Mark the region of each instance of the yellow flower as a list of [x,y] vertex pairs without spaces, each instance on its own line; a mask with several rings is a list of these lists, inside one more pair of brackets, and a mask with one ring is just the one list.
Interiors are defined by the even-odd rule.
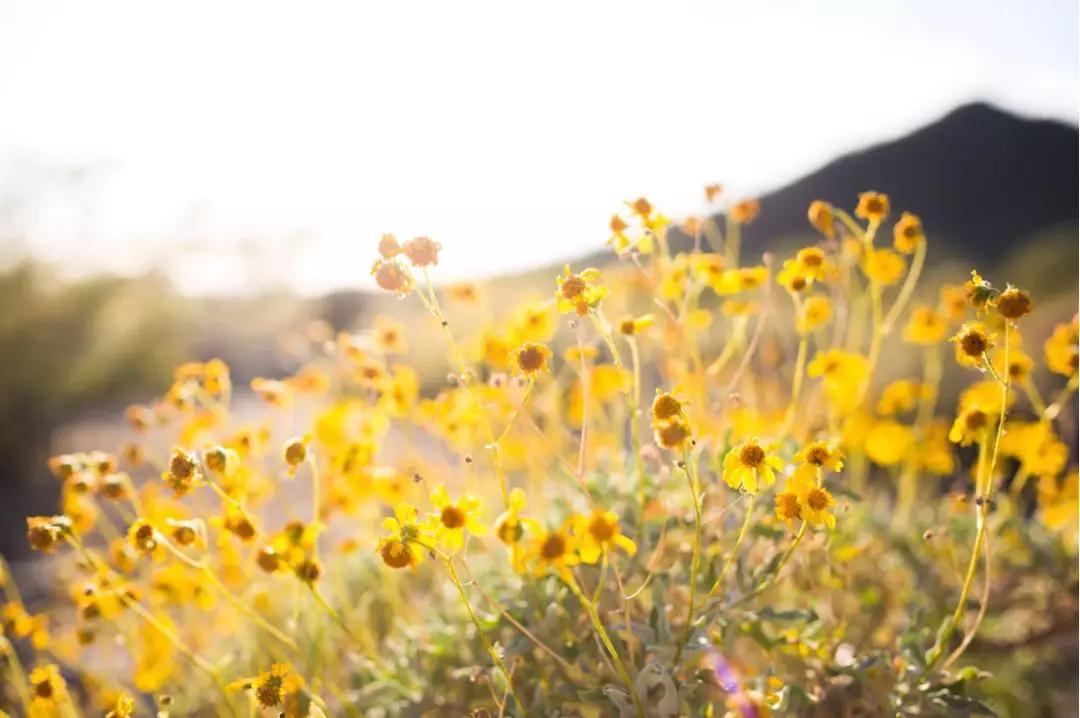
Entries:
[[882,415],[887,416],[912,410],[916,406],[919,399],[926,394],[927,388],[919,382],[911,379],[902,379],[891,382],[882,392],[877,405],[877,412]]
[[657,444],[663,448],[674,451],[682,450],[691,442],[692,432],[689,422],[684,415],[680,414],[667,419],[661,420],[654,420],[653,424],[654,436]]
[[413,285],[413,278],[411,273],[404,264],[395,259],[386,260],[380,259],[373,264],[371,273],[379,287],[384,290],[395,294],[400,297],[404,297],[411,292]]
[[804,268],[800,263],[793,259],[789,259],[784,262],[781,270],[777,275],[777,282],[791,293],[798,293],[812,285],[814,277],[806,272]]
[[546,345],[531,342],[527,342],[510,352],[510,362],[514,373],[531,378],[542,372],[547,370],[551,353]]
[[511,548],[511,564],[517,573],[524,573],[526,569],[525,564],[527,553],[524,541],[527,534],[539,535],[542,531],[542,527],[534,520],[522,517],[521,514],[525,507],[525,495],[523,490],[515,487],[510,493],[507,510],[496,519],[494,526],[494,531],[497,538]]
[[977,270],[972,270],[970,279],[964,283],[963,287],[968,303],[975,308],[979,316],[992,307],[999,293],[994,287],[979,274]]
[[620,333],[626,336],[634,336],[639,335],[646,329],[650,327],[654,324],[654,314],[645,314],[638,317],[627,316],[620,320],[619,325],[619,329]]
[[981,441],[985,439],[995,418],[982,406],[974,404],[961,404],[948,436],[949,440],[962,446],[966,446],[976,441]]
[[180,497],[189,492],[192,488],[201,484],[201,469],[197,460],[193,455],[181,448],[175,448],[170,458],[168,471],[162,474],[162,478],[172,489],[176,497]]
[[27,517],[26,521],[27,527],[27,535],[30,546],[36,550],[48,552],[53,551],[63,538],[72,531],[73,524],[69,517],[62,515],[48,517],[42,516]]
[[1034,476],[1057,476],[1064,470],[1069,457],[1069,447],[1057,437],[1051,423],[1043,421],[1028,422],[1008,421],[1001,442],[1000,450],[1003,455],[1014,457],[1020,461],[1020,471],[1024,474]]
[[628,555],[633,556],[636,552],[636,544],[621,532],[618,516],[614,512],[597,509],[587,516],[574,516],[574,532],[578,541],[580,560],[587,564],[595,564],[603,553],[617,547],[625,551]]
[[871,249],[863,258],[862,268],[867,277],[880,285],[888,286],[897,283],[903,275],[906,265],[901,255],[891,249],[883,248]]
[[914,438],[910,428],[890,419],[874,422],[867,434],[865,440],[865,448],[868,457],[877,464],[884,466],[892,466],[898,464],[906,457]]
[[577,274],[571,272],[569,265],[565,265],[563,274],[557,277],[556,305],[559,311],[564,314],[574,312],[580,316],[584,316],[597,307],[603,298],[607,296],[607,290],[600,282],[601,276],[599,270],[592,268],[588,268]]
[[392,568],[413,568],[420,563],[425,549],[413,542],[430,539],[430,532],[419,524],[417,510],[409,504],[401,503],[394,507],[395,517],[385,517],[383,526],[391,535],[380,538],[376,547],[376,551],[386,565]]
[[888,216],[890,209],[888,196],[884,194],[872,191],[860,193],[857,207],[855,211],[856,216],[867,220],[873,224],[880,224]]
[[867,377],[869,372],[867,360],[864,356],[838,349],[831,349],[824,352],[819,352],[807,367],[807,372],[810,377],[823,377],[826,397],[836,410],[847,411],[853,408],[860,387]]
[[[577,565],[580,561],[576,553],[577,547],[576,539],[564,524],[563,527],[542,532],[533,540],[529,553],[529,558],[536,562],[533,569],[534,575],[541,576],[552,570],[562,576],[569,576],[569,566]],[[572,524],[575,518],[571,517],[566,523]]]
[[837,472],[841,471],[844,465],[844,456],[834,444],[822,441],[815,441],[806,445],[803,449],[796,453],[794,458],[798,462]]
[[1009,320],[1016,320],[1030,313],[1034,306],[1030,295],[1025,291],[1015,288],[1010,285],[997,296],[994,305],[1000,315]]
[[920,218],[908,212],[903,212],[901,218],[894,226],[894,246],[897,251],[906,254],[913,254],[918,246],[926,241]]
[[252,691],[259,705],[264,708],[282,707],[296,694],[303,688],[304,682],[288,663],[273,663],[269,669],[252,678],[241,679],[229,685],[235,690],[248,690]]
[[768,279],[768,269],[763,266],[752,266],[725,270],[710,286],[716,294],[724,296],[750,290],[760,287]]
[[835,505],[835,500],[827,489],[818,485],[816,476],[817,470],[810,464],[803,464],[795,470],[788,483],[788,491],[796,496],[799,508],[799,517],[811,525],[824,525],[831,529],[835,528],[836,518],[829,510]]
[[438,253],[441,249],[441,245],[427,237],[421,236],[407,241],[403,247],[402,252],[415,267],[425,267],[437,264],[438,258]]
[[1046,527],[1059,533],[1074,552],[1077,546],[1078,524],[1078,471],[1074,468],[1060,480],[1053,476],[1041,477],[1038,484],[1038,518]]
[[382,314],[374,317],[371,335],[375,348],[384,354],[405,354],[408,350],[408,345],[405,335],[405,325],[393,318]]
[[442,545],[454,553],[462,548],[466,531],[477,536],[487,535],[488,528],[478,518],[482,504],[480,499],[467,493],[456,502],[450,499],[443,485],[439,485],[431,492],[431,500],[438,512],[432,515],[431,526],[436,537]]
[[939,291],[940,305],[940,309],[950,323],[958,323],[964,320],[967,313],[968,305],[966,291],[963,285],[943,285]]
[[1047,367],[1052,372],[1068,377],[1076,376],[1080,357],[1080,349],[1077,344],[1080,337],[1077,317],[1074,317],[1070,323],[1061,323],[1056,325],[1050,337],[1044,344],[1044,351]]
[[775,481],[777,471],[783,470],[783,461],[777,456],[770,454],[771,446],[763,446],[757,438],[752,438],[747,441],[730,449],[726,455],[723,464],[723,479],[733,489],[740,489],[753,493],[757,492],[760,484],[771,486]]
[[68,700],[68,696],[66,683],[60,672],[59,667],[53,663],[35,667],[29,674],[28,681],[31,692],[32,706],[39,708],[44,708],[61,705]]
[[126,694],[121,693],[116,698],[112,708],[106,713],[105,718],[132,718],[134,715],[134,709],[135,703],[133,698]]
[[832,302],[826,295],[814,295],[807,298],[801,303],[796,320],[796,330],[803,335],[813,332],[830,320],[832,315]]
[[752,199],[750,200],[743,200],[736,203],[731,207],[728,213],[728,217],[733,221],[739,224],[749,224],[757,217],[760,211],[760,201]]
[[794,522],[799,518],[802,510],[798,496],[794,491],[789,489],[777,493],[774,498],[775,510],[777,518],[786,522],[789,526],[793,526]]
[[680,400],[676,398],[673,394],[663,392],[658,388],[653,402],[651,408],[652,419],[654,422],[663,421],[677,417],[683,413],[683,406]]
[[831,239],[835,236],[835,218],[831,207],[826,203],[819,200],[814,200],[810,205],[808,211],[808,218],[811,225],[828,238]]
[[549,300],[542,302],[533,303],[521,307],[515,314],[512,324],[511,334],[517,343],[536,342],[543,343],[551,340],[557,330],[557,322],[554,304]]
[[986,354],[994,345],[993,338],[984,325],[978,322],[970,322],[962,325],[957,333],[949,340],[954,343],[956,360],[961,366],[980,369],[985,368]]
[[941,341],[945,336],[947,329],[946,319],[935,309],[929,306],[920,306],[914,308],[903,335],[904,340],[910,343],[922,345],[932,345]]

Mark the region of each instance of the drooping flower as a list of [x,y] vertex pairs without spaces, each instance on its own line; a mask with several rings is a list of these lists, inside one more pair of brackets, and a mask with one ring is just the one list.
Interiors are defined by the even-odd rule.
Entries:
[[909,321],[904,330],[903,336],[904,340],[910,343],[929,346],[940,342],[945,336],[948,326],[945,318],[935,308],[928,306],[920,306],[913,309]]
[[921,219],[917,216],[908,212],[903,212],[900,219],[894,226],[894,246],[897,251],[906,254],[911,254],[915,252],[918,246],[926,241]]
[[984,369],[986,365],[986,354],[994,345],[993,337],[984,325],[978,322],[970,322],[962,325],[958,332],[949,340],[954,343],[956,361],[961,365],[969,368]]

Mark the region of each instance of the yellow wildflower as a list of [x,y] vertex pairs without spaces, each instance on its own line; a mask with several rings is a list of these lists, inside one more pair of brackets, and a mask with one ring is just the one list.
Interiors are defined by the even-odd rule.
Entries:
[[773,447],[767,445],[763,446],[758,438],[752,438],[730,449],[726,455],[723,464],[723,479],[732,489],[740,489],[753,493],[757,492],[760,484],[771,486],[775,481],[777,471],[783,470],[783,462],[779,457],[769,453]]
[[583,563],[594,564],[600,559],[601,554],[615,547],[620,548],[632,557],[636,552],[636,544],[621,532],[618,516],[614,512],[597,509],[587,516],[574,516],[574,532],[577,538],[580,558]]
[[455,552],[463,548],[466,531],[476,536],[485,536],[489,528],[478,519],[482,505],[481,499],[466,493],[456,502],[452,501],[446,491],[445,486],[439,485],[431,492],[431,500],[437,511],[432,517],[430,524],[438,541],[450,551]]

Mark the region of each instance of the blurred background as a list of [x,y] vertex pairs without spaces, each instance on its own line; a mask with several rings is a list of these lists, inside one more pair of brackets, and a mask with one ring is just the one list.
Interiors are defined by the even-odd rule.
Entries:
[[744,231],[744,245],[757,252],[811,239],[804,211],[813,198],[853,207],[858,191],[875,188],[921,216],[930,238],[930,280],[960,280],[977,260],[985,274],[1029,287],[1051,323],[1077,311],[1079,20],[1076,1],[1004,2],[546,3],[543,8],[501,3],[184,3],[1,0],[0,10],[0,553],[14,558],[26,553],[22,516],[54,511],[58,487],[44,466],[48,454],[74,448],[116,448],[124,406],[164,391],[175,363],[220,356],[231,365],[236,386],[292,368],[278,339],[318,318],[341,330],[397,306],[374,290],[369,273],[380,234],[427,235],[444,244],[436,281],[491,278],[492,290],[525,284],[550,292],[553,273],[566,261],[602,265],[615,259],[605,245],[609,215],[642,194],[674,218],[706,211],[702,186],[720,181],[731,198],[761,197],[762,216]]

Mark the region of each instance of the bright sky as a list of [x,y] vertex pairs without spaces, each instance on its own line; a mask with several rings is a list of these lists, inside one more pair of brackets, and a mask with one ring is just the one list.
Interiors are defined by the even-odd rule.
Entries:
[[702,185],[720,181],[737,194],[760,192],[799,176],[841,152],[903,133],[970,99],[986,98],[1018,112],[1077,121],[1080,83],[1076,0],[835,2],[386,2],[113,2],[0,0],[0,222],[23,233],[22,247],[74,271],[137,271],[166,262],[177,282],[191,292],[252,291],[283,282],[306,292],[373,286],[368,274],[380,234],[428,235],[445,245],[437,277],[447,279],[526,268],[602,246],[608,218],[623,200],[645,194],[670,215],[702,210]]

